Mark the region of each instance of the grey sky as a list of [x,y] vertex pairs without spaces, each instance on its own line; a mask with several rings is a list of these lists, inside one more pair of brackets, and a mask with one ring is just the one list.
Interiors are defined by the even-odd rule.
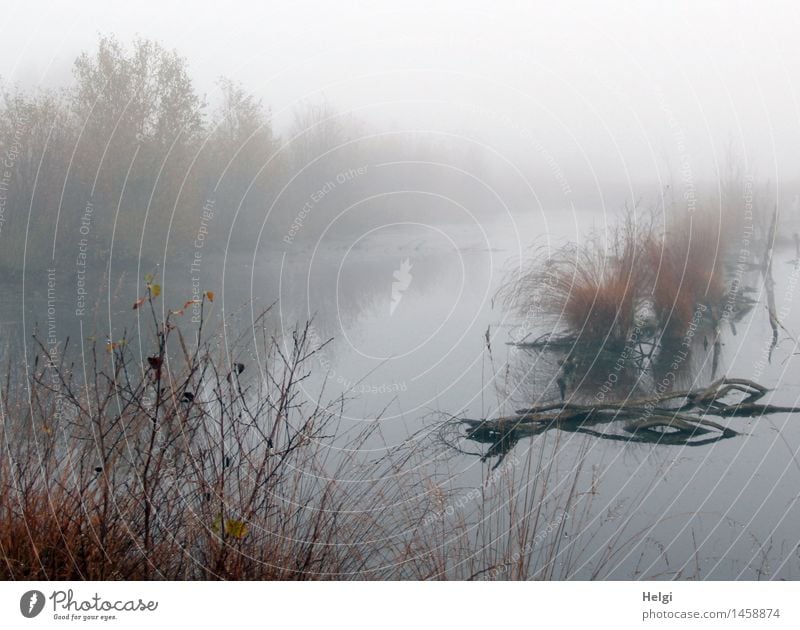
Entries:
[[580,163],[601,178],[663,178],[689,159],[698,178],[712,175],[732,147],[759,179],[794,179],[797,173],[800,126],[797,85],[800,75],[800,9],[791,3],[681,2],[604,3],[420,2],[113,2],[93,0],[86,2],[3,2],[0,76],[23,85],[65,83],[75,54],[93,47],[98,33],[114,33],[125,42],[138,35],[156,39],[187,57],[199,89],[213,102],[214,78],[223,74],[240,81],[271,105],[280,124],[298,100],[321,93],[340,108],[353,110],[379,125],[459,130],[477,136],[514,156],[530,149],[530,142],[538,143],[561,164]]

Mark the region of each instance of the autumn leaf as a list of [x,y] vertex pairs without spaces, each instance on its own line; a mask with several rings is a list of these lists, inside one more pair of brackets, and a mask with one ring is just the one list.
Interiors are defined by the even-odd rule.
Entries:
[[147,285],[151,284],[154,278],[153,274],[149,273],[147,274],[146,274],[144,278]]
[[205,294],[206,298],[211,302],[215,301],[214,300],[215,294],[213,291],[206,291]]
[[147,298],[140,298],[135,302],[133,306],[133,310],[137,310],[139,308],[145,303],[146,299]]
[[161,291],[161,285],[157,284],[151,284],[153,285],[149,285],[149,287],[152,297],[157,297],[160,295]]
[[[249,530],[245,523],[236,519],[226,519],[224,531],[225,531],[225,535],[238,539],[244,538],[247,534]],[[221,532],[222,520],[221,515],[217,515],[217,516],[212,524],[212,530],[218,534]]]
[[226,534],[234,538],[238,539],[242,539],[247,535],[248,531],[246,524],[241,521],[233,519],[228,519],[226,522]]

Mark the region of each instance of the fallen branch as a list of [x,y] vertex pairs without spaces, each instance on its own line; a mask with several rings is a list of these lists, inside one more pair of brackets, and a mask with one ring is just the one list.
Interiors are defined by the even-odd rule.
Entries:
[[[462,418],[457,420],[466,430],[465,439],[493,445],[482,458],[506,454],[519,439],[536,435],[553,428],[589,434],[608,439],[695,445],[739,435],[736,431],[710,420],[706,416],[730,417],[753,416],[776,413],[800,413],[800,408],[757,403],[769,391],[764,387],[748,379],[723,378],[703,389],[674,392],[641,399],[585,405],[568,402],[551,404],[517,410],[516,415],[480,420]],[[623,436],[595,431],[591,427],[608,424],[616,421],[625,421],[623,428],[630,435]],[[691,438],[717,431],[718,438],[692,442]],[[729,397],[736,394],[743,396],[738,401],[726,402]]]

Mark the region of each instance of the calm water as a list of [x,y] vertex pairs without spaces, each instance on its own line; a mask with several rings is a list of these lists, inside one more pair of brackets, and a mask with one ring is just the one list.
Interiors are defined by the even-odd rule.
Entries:
[[[363,454],[364,460],[382,455],[450,415],[482,419],[510,412],[552,388],[553,362],[507,345],[521,326],[492,301],[496,291],[535,239],[556,244],[581,238],[589,227],[604,228],[601,218],[565,212],[555,217],[534,216],[477,223],[432,225],[410,222],[380,225],[347,239],[324,234],[319,239],[259,247],[256,251],[205,260],[193,273],[185,262],[158,270],[164,286],[163,303],[176,308],[192,296],[192,282],[217,293],[210,320],[218,324],[224,312],[231,329],[246,326],[255,312],[278,299],[272,318],[277,328],[312,317],[315,339],[333,339],[318,357],[315,377],[306,383],[308,398],[316,399],[324,378],[327,395],[350,394],[343,431],[380,421],[381,434]],[[754,419],[740,418],[729,421],[743,435],[704,446],[670,446],[603,440],[580,434],[562,434],[555,446],[553,432],[518,442],[512,452],[519,491],[532,481],[520,473],[527,458],[557,453],[556,476],[568,480],[579,456],[586,474],[574,511],[582,517],[569,520],[562,549],[573,551],[575,577],[590,577],[610,540],[621,549],[604,566],[603,575],[612,578],[800,578],[800,539],[800,418],[783,414]],[[88,302],[100,304],[92,316],[76,317],[76,281],[70,265],[59,265],[48,320],[47,277],[38,272],[27,275],[24,301],[3,301],[0,323],[7,354],[16,358],[34,323],[63,339],[119,338],[124,334],[136,344],[137,322],[129,307],[136,295],[135,279],[151,269],[111,269],[112,282],[103,282],[104,270],[95,270]],[[763,300],[732,332],[726,328],[718,376],[750,378],[772,389],[767,401],[792,406],[800,397],[795,343],[784,334],[769,363],[765,358],[771,334]],[[447,460],[446,484],[451,488],[481,487],[496,462],[450,451],[443,445],[431,449]],[[795,304],[793,251],[779,250],[774,265],[777,307],[789,332],[800,331],[800,311]],[[692,367],[689,384],[704,386],[711,381],[710,359],[698,357]]]

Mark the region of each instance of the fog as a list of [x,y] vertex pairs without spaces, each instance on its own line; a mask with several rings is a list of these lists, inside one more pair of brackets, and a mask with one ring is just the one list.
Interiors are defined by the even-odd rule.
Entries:
[[498,3],[476,2],[91,2],[4,4],[0,45],[0,366],[0,444],[0,531],[6,576],[18,579],[285,579],[311,577],[505,579],[797,579],[798,561],[799,321],[795,297],[800,271],[800,39],[800,9],[791,4],[710,2]]
[[198,91],[213,103],[218,97],[214,81],[221,75],[239,81],[272,108],[277,126],[285,130],[298,103],[322,95],[339,110],[352,112],[380,129],[394,128],[463,133],[523,165],[536,153],[556,162],[574,186],[613,182],[637,187],[676,181],[681,164],[689,164],[694,178],[714,180],[731,153],[761,179],[785,183],[796,178],[796,148],[800,140],[796,78],[800,60],[797,7],[789,3],[678,2],[608,3],[499,3],[463,2],[425,3],[315,2],[279,3],[145,2],[132,4],[91,1],[77,4],[33,2],[10,5],[3,12],[4,36],[0,46],[0,77],[26,86],[67,84],[75,55],[94,46],[98,33],[114,33],[123,43],[137,36],[154,39],[185,56]]

